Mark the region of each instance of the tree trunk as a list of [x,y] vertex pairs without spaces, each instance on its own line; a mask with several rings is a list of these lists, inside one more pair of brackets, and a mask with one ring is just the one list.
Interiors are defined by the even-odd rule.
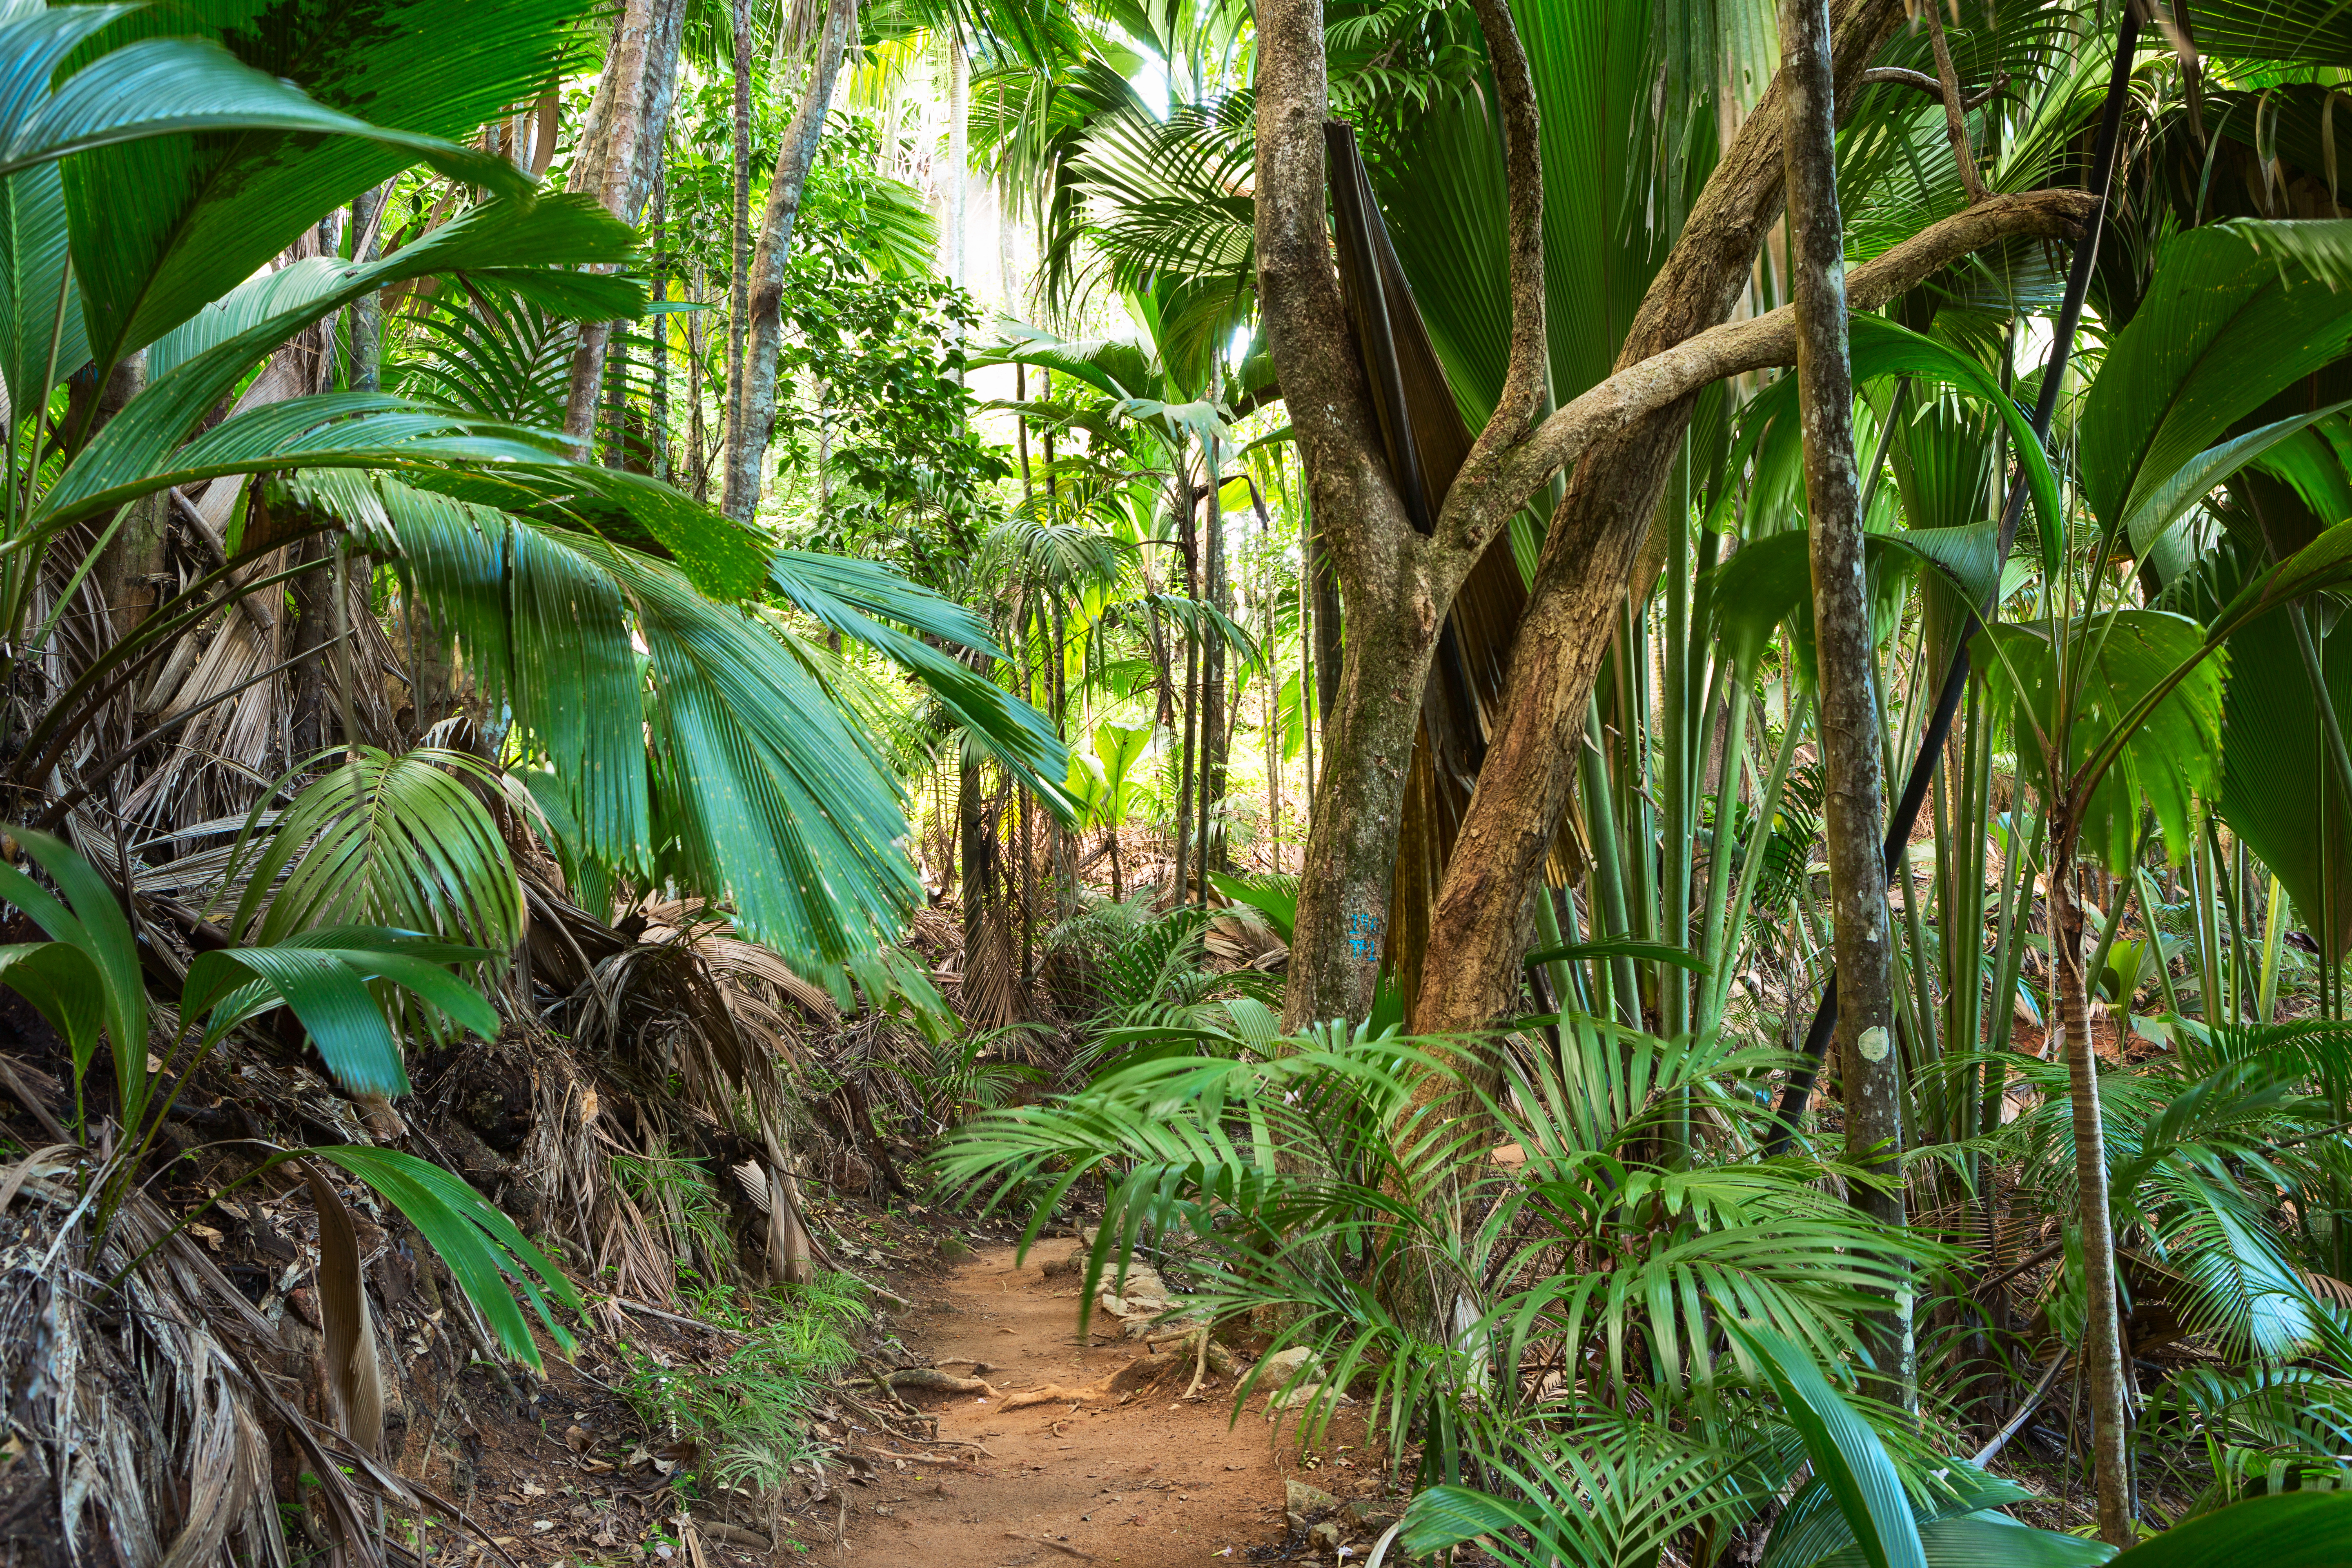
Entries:
[[777,360],[782,336],[782,289],[802,195],[814,159],[845,53],[856,41],[857,0],[830,0],[824,30],[817,47],[809,81],[785,135],[772,178],[749,276],[749,328],[741,372],[729,390],[722,508],[729,517],[748,523],[756,512],[764,463],[775,416]]
[[733,132],[732,165],[734,202],[731,237],[730,304],[727,386],[729,399],[726,424],[730,430],[736,422],[732,398],[744,384],[743,369],[750,319],[749,269],[751,253],[750,199],[752,127],[750,0],[732,0],[733,42]]
[[961,750],[958,770],[959,894],[961,904],[967,976],[971,973],[971,965],[982,951],[982,932],[985,908],[992,892],[993,879],[979,764],[968,749]]
[[1257,9],[1255,237],[1263,316],[1307,476],[1310,513],[1349,592],[1350,626],[1335,691],[1327,708],[1323,774],[1306,852],[1283,1016],[1287,1030],[1321,1019],[1365,1017],[1370,1008],[1393,886],[1396,838],[1423,689],[1443,616],[1429,541],[1413,531],[1384,449],[1330,257],[1324,125],[1330,107],[1320,0],[1262,0]]
[[[161,603],[169,533],[169,496],[161,492],[135,499],[121,509],[113,536],[101,551],[93,572],[94,584],[110,622],[111,640],[118,642],[134,633]],[[97,395],[97,405],[87,429],[93,437],[146,388],[147,355],[143,348],[116,365]]]
[[1339,585],[1330,551],[1310,516],[1307,525],[1312,609],[1312,663],[1314,671],[1316,707],[1314,737],[1327,745],[1329,717],[1336,704],[1343,661],[1342,615]]
[[945,165],[938,179],[940,200],[940,261],[946,277],[959,287],[968,287],[967,260],[969,139],[969,63],[961,40],[951,26],[940,31],[947,119]]
[[[1182,731],[1176,793],[1177,805],[1173,865],[1173,893],[1175,903],[1189,902],[1191,883],[1188,858],[1191,852],[1202,665],[1197,617],[1185,637],[1185,666],[1181,713]],[[1193,523],[1193,495],[1190,485],[1189,456],[1180,448],[1177,463],[1177,502],[1178,542],[1185,567],[1185,596],[1197,602],[1201,592],[1200,563]]]
[[[382,390],[382,309],[376,293],[362,294],[350,308],[350,385],[354,392],[374,393]],[[383,205],[392,184],[388,182],[362,194],[352,204],[351,214],[355,261],[364,265],[381,258],[381,220]]]
[[[1203,631],[1198,857],[1200,893],[1204,908],[1210,896],[1210,872],[1228,869],[1228,845],[1213,826],[1213,808],[1226,797],[1228,754],[1224,669],[1225,642],[1213,625]],[[1205,602],[1220,615],[1228,613],[1221,498],[1221,449],[1213,438],[1203,445],[1207,488],[1203,555]]]
[[[632,225],[646,204],[676,96],[686,0],[627,0],[566,182],[569,192],[592,194],[608,212]],[[595,419],[611,323],[584,323],[570,368],[564,429],[586,457]]]
[[[310,567],[290,584],[294,616],[287,650],[288,658],[303,660],[292,669],[289,730],[292,754],[287,759],[289,767],[323,751],[330,744],[333,660],[311,656],[334,636],[336,574],[323,563],[332,560],[332,544],[325,535],[305,538],[295,545],[289,565]],[[420,722],[430,723],[442,715],[426,716],[419,704]]]
[[2120,1547],[2133,1543],[2127,1446],[2129,1425],[2109,1194],[2095,1056],[2089,1024],[2084,941],[2084,912],[2076,882],[2079,825],[2073,806],[2063,802],[2055,808],[2048,883],[2052,905],[2057,1012],[2069,1072],[2087,1315],[2083,1360],[2090,1400],[2100,1538]]
[[[1891,1231],[1906,1223],[1900,1179],[1900,1070],[1893,1042],[1891,933],[1880,842],[1883,811],[1880,732],[1874,689],[1874,645],[1865,576],[1834,142],[1831,44],[1826,0],[1785,0],[1781,16],[1787,185],[1814,619],[1818,642],[1821,752],[1825,782],[1824,825],[1841,999],[1836,1044],[1843,1074],[1848,1160],[1891,1184],[1857,1189],[1857,1205]],[[1903,1404],[1910,1403],[1907,1297],[1889,1312],[1873,1315],[1870,1342],[1885,1384]]]
[[[671,478],[668,433],[670,411],[668,316],[657,315],[651,323],[654,337],[649,398],[649,469],[653,477],[667,483]],[[657,303],[667,302],[668,295],[666,212],[666,180],[657,167],[651,215],[651,281],[653,297]]]
[[[1570,799],[1589,695],[1691,415],[1696,395],[1685,396],[1585,446],[1548,531],[1528,604],[1517,634],[1502,716],[1441,886],[1413,1017],[1422,1033],[1472,1030],[1510,1012],[1518,987],[1525,897]],[[1747,285],[1755,257],[1782,206],[1784,84],[1777,79],[1721,158],[1640,310],[1616,363],[1628,368],[1726,320]],[[1832,0],[1839,105],[1853,102],[1860,73],[1906,14],[1899,0]]]

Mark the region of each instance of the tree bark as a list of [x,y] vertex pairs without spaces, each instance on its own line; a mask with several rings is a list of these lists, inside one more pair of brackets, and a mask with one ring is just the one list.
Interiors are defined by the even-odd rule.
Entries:
[[[1880,847],[1883,792],[1873,632],[1865,574],[1834,142],[1831,45],[1826,0],[1787,0],[1782,8],[1785,161],[1798,344],[1797,373],[1809,519],[1809,546],[1818,650],[1819,732],[1824,777],[1824,827],[1842,999],[1836,1043],[1843,1075],[1848,1159],[1889,1184],[1859,1187],[1856,1205],[1890,1230],[1905,1225],[1900,1171],[1900,1070],[1893,1042],[1891,932]],[[1907,1300],[1874,1317],[1869,1340],[1885,1385],[1908,1404]]]
[[[381,305],[377,293],[362,294],[350,307],[350,381],[352,391],[370,393],[381,391],[383,335]],[[391,189],[390,181],[359,195],[352,204],[351,215],[355,262],[368,264],[381,258],[381,219],[383,204]]]
[[741,371],[729,389],[722,509],[730,518],[749,523],[757,510],[763,467],[776,411],[776,371],[782,333],[782,289],[802,196],[814,160],[844,56],[856,40],[857,0],[830,0],[824,30],[818,44],[808,84],[786,133],[772,181],[749,275],[749,327]]
[[993,867],[991,859],[980,765],[968,748],[961,749],[958,770],[959,892],[962,914],[967,976],[982,951],[982,935],[986,909],[993,894]]
[[1319,773],[1312,758],[1312,748],[1319,742],[1327,743],[1328,716],[1335,707],[1343,656],[1341,609],[1336,574],[1321,532],[1309,516],[1306,521],[1308,555],[1307,597],[1311,606],[1311,641],[1306,654],[1313,670],[1315,709],[1312,721],[1307,726],[1309,794],[1312,797]]
[[[1393,889],[1395,842],[1423,687],[1448,603],[1475,558],[1475,550],[1417,533],[1389,464],[1330,257],[1324,126],[1329,105],[1321,0],[1263,0],[1257,12],[1255,233],[1263,317],[1307,477],[1310,510],[1346,594],[1350,622],[1333,700],[1326,710],[1326,755],[1305,858],[1283,1018],[1292,1030],[1319,1019],[1365,1017],[1372,1003]],[[1533,403],[1541,379],[1541,195],[1531,82],[1503,0],[1481,0],[1477,9],[1496,66],[1509,151],[1513,350],[1497,421]]]
[[[750,310],[749,269],[751,251],[750,197],[752,126],[750,0],[732,0],[733,46],[732,167],[734,200],[731,237],[730,302],[726,389],[730,400],[742,385]],[[727,408],[726,424],[730,430],[736,421],[731,400]]]
[[1971,205],[1983,200],[1988,194],[1976,163],[1965,121],[1967,108],[1942,24],[1940,14],[1933,5],[1922,7],[1922,14],[1930,39],[1937,69],[1938,94],[1945,109],[1948,133],[1967,198]]
[[[632,225],[646,203],[676,95],[686,0],[629,0],[615,33],[566,184],[569,192],[592,194],[608,212]],[[590,446],[611,331],[610,322],[583,323],[569,372],[564,429],[585,458]]]
[[[168,495],[158,492],[126,502],[93,571],[94,584],[110,623],[111,642],[132,636],[163,600],[162,584],[166,567],[170,514]],[[143,348],[117,364],[96,395],[97,405],[87,430],[93,437],[146,388],[148,358]]]
[[2121,1548],[2133,1542],[2127,1447],[2129,1422],[2109,1194],[2096,1061],[2088,1017],[2084,911],[2076,882],[2080,825],[2072,804],[2060,802],[2055,808],[2049,863],[2057,1012],[2068,1063],[2087,1317],[2082,1363],[2091,1405],[2097,1517],[2101,1538]]
[[[1205,908],[1210,892],[1209,874],[1228,869],[1227,846],[1213,826],[1213,806],[1227,795],[1227,735],[1223,638],[1213,626],[1203,632],[1199,809],[1200,893]],[[1221,486],[1222,450],[1213,438],[1204,443],[1204,467],[1207,476],[1204,567],[1205,603],[1221,614],[1230,614],[1225,579]]]
[[945,167],[939,178],[940,203],[940,266],[950,280],[961,287],[968,287],[967,260],[969,139],[969,63],[961,39],[950,26],[940,31],[947,118]]
[[333,557],[331,542],[324,535],[308,538],[297,543],[289,564],[312,568],[292,581],[291,596],[294,615],[287,648],[289,658],[306,658],[292,672],[289,731],[292,753],[287,760],[289,767],[325,750],[330,743],[332,695],[331,660],[310,657],[334,636],[337,574],[324,564]]
[[[1508,1011],[1518,983],[1521,915],[1528,888],[1570,799],[1588,698],[1625,590],[1702,382],[1683,387],[1580,449],[1567,493],[1552,519],[1516,646],[1503,714],[1440,889],[1412,1026],[1423,1033],[1475,1029]],[[1622,371],[1722,322],[1738,300],[1763,237],[1782,206],[1784,86],[1778,78],[1723,155],[1646,297],[1617,361]],[[1904,16],[1900,0],[1836,0],[1837,75],[1850,101],[1855,77]],[[1544,466],[1525,454],[1572,424],[1580,397],[1547,419],[1486,494],[1460,498],[1459,508],[1498,506],[1528,476],[1507,469]],[[1452,496],[1445,511],[1455,526],[1466,526]]]

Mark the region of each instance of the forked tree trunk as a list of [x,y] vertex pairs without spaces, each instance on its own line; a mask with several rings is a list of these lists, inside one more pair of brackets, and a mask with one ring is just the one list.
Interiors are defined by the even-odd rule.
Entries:
[[2068,1065],[2087,1316],[2082,1359],[2091,1406],[2098,1525],[2101,1538],[2119,1547],[2132,1544],[2126,1383],[2117,1300],[2116,1259],[2095,1055],[2090,1031],[2084,945],[2084,913],[2076,884],[2080,825],[2074,806],[2062,801],[2053,814],[2049,883],[2053,929],[2057,1013]]
[[[1874,637],[1866,582],[1854,437],[1841,214],[1836,182],[1831,43],[1826,0],[1785,0],[1781,11],[1787,190],[1798,348],[1797,373],[1809,519],[1809,549],[1818,651],[1819,729],[1824,779],[1824,822],[1841,1005],[1835,1042],[1843,1081],[1848,1160],[1887,1182],[1857,1189],[1856,1205],[1893,1232],[1906,1224],[1900,1173],[1899,1062],[1893,1043],[1891,933],[1880,844],[1883,801],[1880,736],[1874,694]],[[1872,1319],[1869,1341],[1885,1389],[1906,1405],[1911,1401],[1907,1292]],[[1687,528],[1688,519],[1676,515],[1667,526]]]
[[[1585,447],[1550,524],[1515,648],[1503,713],[1439,893],[1414,1019],[1419,1032],[1475,1029],[1510,1011],[1518,984],[1525,899],[1570,799],[1591,691],[1695,405],[1695,393]],[[1785,85],[1777,78],[1723,155],[1646,296],[1616,362],[1631,367],[1726,320],[1748,282],[1757,253],[1783,205]],[[1832,0],[1838,105],[1852,105],[1861,71],[1906,15],[1900,0]],[[1361,627],[1363,607],[1349,605],[1351,639]]]
[[824,32],[817,45],[809,80],[785,136],[771,184],[749,275],[748,331],[742,365],[728,392],[722,509],[730,518],[748,523],[757,510],[766,455],[776,415],[777,361],[782,337],[782,291],[798,212],[846,50],[856,42],[857,0],[830,0]]
[[1286,1029],[1331,1018],[1363,1018],[1370,1009],[1393,884],[1395,848],[1420,701],[1443,616],[1429,542],[1413,531],[1387,460],[1331,260],[1326,178],[1327,64],[1320,0],[1261,0],[1257,9],[1255,228],[1261,296],[1270,345],[1286,389],[1317,527],[1349,591],[1348,636],[1334,695],[1324,714],[1326,748],[1302,876],[1284,1010]]

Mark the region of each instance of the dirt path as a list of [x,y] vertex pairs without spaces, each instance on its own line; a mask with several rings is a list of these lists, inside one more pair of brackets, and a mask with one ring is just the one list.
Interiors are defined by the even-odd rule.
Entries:
[[[1257,1405],[1229,1427],[1234,1378],[1216,1379],[1189,1403],[1181,1398],[1191,1370],[1170,1384],[1077,1406],[1064,1400],[1007,1411],[1006,1398],[1051,1383],[1071,1387],[1102,1383],[1143,1348],[1098,1332],[1091,1349],[1076,1342],[1076,1280],[1067,1274],[1048,1280],[1040,1265],[1070,1250],[1070,1243],[1044,1243],[1018,1268],[1011,1247],[986,1247],[900,1323],[901,1340],[924,1361],[965,1374],[956,1357],[987,1363],[999,1396],[909,1394],[939,1417],[940,1436],[985,1445],[976,1468],[914,1464],[884,1470],[857,1493],[848,1524],[848,1563],[860,1568],[1006,1568],[1091,1562],[1150,1568],[1307,1559],[1313,1549],[1293,1536],[1285,1521],[1286,1479],[1297,1476],[1344,1494],[1355,1490],[1346,1452],[1332,1447],[1333,1468],[1304,1471],[1288,1432],[1277,1446]],[[1349,1421],[1336,1425],[1331,1445],[1352,1443]]]

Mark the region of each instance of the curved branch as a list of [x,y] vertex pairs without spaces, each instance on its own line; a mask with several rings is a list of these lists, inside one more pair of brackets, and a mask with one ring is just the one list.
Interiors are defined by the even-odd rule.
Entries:
[[[1896,67],[1876,67],[1864,70],[1860,79],[1864,84],[1885,84],[1908,87],[1944,100],[1944,89],[1937,78],[1917,70]],[[2008,79],[2004,72],[1975,94],[1960,100],[1962,110],[1971,110],[1982,107],[2004,88]]]
[[[1761,316],[1714,327],[1616,374],[1556,410],[1523,442],[1507,452],[1490,475],[1465,471],[1449,494],[1439,531],[1445,538],[1475,544],[1489,537],[1559,469],[1575,461],[1594,440],[1619,431],[1716,381],[1748,372],[1795,363],[1795,312],[1785,305]],[[2088,192],[2050,189],[2019,195],[1996,195],[1947,217],[1853,271],[1846,283],[1853,310],[1872,310],[1953,262],[1978,250],[2013,237],[2072,238],[2096,205]]]
[[1939,14],[1932,3],[1921,7],[1929,35],[1948,132],[1962,184],[1971,205],[1983,201],[1988,194],[1976,164],[1965,121],[1966,106]]
[[1506,145],[1511,326],[1507,370],[1495,409],[1464,464],[1465,473],[1482,474],[1525,435],[1537,417],[1548,370],[1543,201],[1539,111],[1529,65],[1507,0],[1473,0],[1490,60]]

